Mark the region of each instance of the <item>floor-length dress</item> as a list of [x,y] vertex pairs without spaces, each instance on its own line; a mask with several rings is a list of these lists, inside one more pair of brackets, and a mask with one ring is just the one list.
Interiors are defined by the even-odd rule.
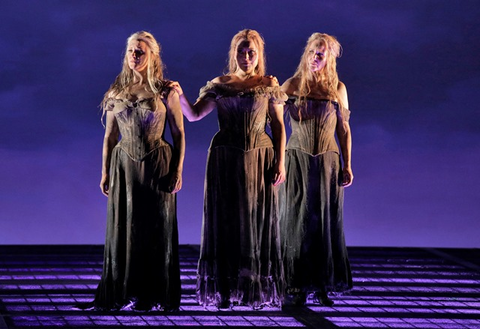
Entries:
[[207,162],[204,197],[204,215],[202,229],[201,254],[198,265],[197,292],[197,299],[202,306],[219,305],[222,301],[234,305],[248,305],[254,307],[281,305],[284,280],[280,246],[277,195],[277,188],[272,185],[272,173],[275,157],[272,140],[265,130],[268,120],[268,110],[269,102],[284,103],[279,87],[267,87],[261,86],[246,90],[239,90],[229,85],[209,83],[200,90],[200,98],[215,100],[217,106],[219,129],[211,142]]
[[342,168],[339,149],[335,137],[336,125],[349,120],[350,111],[331,101],[315,99],[308,99],[300,115],[294,97],[287,102],[286,108],[292,132],[287,144],[286,157],[286,181],[281,191],[281,228],[287,292],[347,292],[352,286],[351,270],[345,243],[343,224],[343,209],[344,193],[342,185]]
[[180,303],[180,276],[178,250],[178,236],[176,212],[176,195],[168,192],[169,173],[175,161],[172,157],[172,147],[163,138],[166,120],[165,94],[157,99],[140,99],[133,102],[122,99],[109,99],[107,111],[113,111],[122,138],[112,151],[110,171],[110,182],[107,213],[107,225],[103,271],[101,281],[97,289],[94,303],[95,307],[102,309],[116,309],[124,307],[129,304],[135,308],[161,307],[167,309],[177,309]]

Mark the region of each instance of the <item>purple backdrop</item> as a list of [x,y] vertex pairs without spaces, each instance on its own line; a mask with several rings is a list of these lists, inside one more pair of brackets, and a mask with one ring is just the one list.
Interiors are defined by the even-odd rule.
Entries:
[[[348,246],[396,246],[479,247],[480,217],[477,167],[480,162],[480,113],[476,100],[480,86],[479,35],[480,1],[377,1],[293,1],[289,0],[203,1],[47,1],[5,0],[0,11],[0,157],[0,244],[100,244],[104,243],[106,198],[99,191],[102,133],[98,103],[120,69],[125,40],[131,33],[141,29],[151,31],[163,45],[162,56],[167,66],[167,77],[181,82],[188,97],[193,101],[206,81],[222,73],[225,67],[230,38],[241,28],[259,29],[266,41],[268,73],[273,74],[282,82],[294,72],[306,40],[312,32],[324,32],[337,36],[345,51],[338,63],[340,78],[347,85],[352,115],[354,185],[346,190],[345,221]],[[187,147],[183,189],[178,196],[180,243],[198,244],[200,240],[204,169],[207,148],[216,128],[216,117],[214,113],[199,123],[186,123]]]

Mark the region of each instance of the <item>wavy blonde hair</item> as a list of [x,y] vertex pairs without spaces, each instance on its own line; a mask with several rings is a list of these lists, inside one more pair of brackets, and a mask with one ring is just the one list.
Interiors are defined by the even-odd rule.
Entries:
[[147,64],[147,83],[150,91],[157,95],[160,91],[164,77],[164,65],[160,57],[161,47],[152,34],[145,31],[139,31],[130,35],[126,42],[126,48],[123,61],[122,69],[121,71],[105,94],[101,106],[105,111],[106,101],[113,95],[117,95],[123,92],[128,92],[130,86],[133,84],[134,76],[133,70],[128,66],[128,47],[129,43],[135,40],[145,42],[150,53],[149,60]]
[[[335,99],[340,102],[337,92],[339,81],[338,74],[336,68],[336,59],[341,56],[342,51],[342,47],[335,37],[324,33],[314,33],[308,38],[302,57],[293,78],[299,79],[298,90],[300,103],[304,102],[310,93],[312,89],[318,86],[326,93],[327,97],[331,100]],[[322,70],[315,72],[311,71],[309,63],[309,48],[314,43],[318,43],[319,46],[324,45],[326,50],[326,64]]]
[[237,48],[239,43],[243,41],[249,41],[254,42],[257,48],[258,61],[257,65],[254,70],[255,73],[259,75],[264,76],[266,71],[266,62],[264,49],[265,43],[263,38],[257,31],[249,29],[245,29],[240,31],[232,38],[229,53],[229,58],[228,73],[231,74],[235,73],[238,69],[237,56]]

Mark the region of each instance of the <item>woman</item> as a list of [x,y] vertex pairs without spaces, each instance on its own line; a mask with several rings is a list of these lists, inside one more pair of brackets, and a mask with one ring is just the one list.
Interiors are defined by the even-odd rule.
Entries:
[[[232,39],[229,54],[229,69],[227,74],[214,79],[201,89],[197,102],[192,106],[184,96],[179,85],[174,85],[179,93],[183,112],[189,121],[200,120],[216,108],[218,112],[219,131],[214,136],[209,150],[206,171],[201,252],[198,266],[197,299],[202,306],[215,305],[219,308],[227,308],[234,305],[248,305],[254,308],[281,305],[283,282],[283,271],[280,252],[279,227],[277,212],[277,186],[285,179],[284,152],[286,138],[283,120],[283,106],[286,96],[281,92],[277,81],[272,77],[265,77],[264,42],[258,32],[249,29],[238,32]],[[268,121],[271,127],[274,142],[265,131]]]
[[[314,292],[314,301],[330,307],[334,303],[328,296],[328,292],[341,292],[351,289],[352,283],[350,267],[345,243],[343,225],[343,205],[344,187],[350,186],[353,180],[351,165],[351,137],[347,93],[345,85],[339,81],[336,69],[336,58],[340,56],[341,46],[334,37],[326,34],[314,33],[309,38],[299,65],[294,75],[282,85],[282,90],[290,97],[286,109],[290,117],[292,132],[287,145],[286,158],[287,179],[282,191],[281,214],[282,242],[289,303],[296,305],[304,305],[308,293]],[[343,163],[342,167],[339,148],[335,139],[335,134],[339,142]]]
[[[176,207],[176,193],[181,189],[185,142],[182,114],[178,94],[167,87],[170,82],[163,79],[163,65],[160,56],[160,46],[151,33],[142,31],[132,34],[128,39],[122,70],[106,93],[102,105],[106,119],[106,126],[103,147],[101,190],[108,197],[107,228],[102,279],[97,289],[93,307],[99,309],[123,309],[146,310],[154,309],[177,310],[180,303],[180,280]],[[165,125],[168,120],[174,146],[169,145],[164,138]]]

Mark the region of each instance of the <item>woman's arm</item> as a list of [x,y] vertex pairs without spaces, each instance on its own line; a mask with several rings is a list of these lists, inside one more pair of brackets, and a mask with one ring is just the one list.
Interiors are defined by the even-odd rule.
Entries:
[[172,194],[178,192],[182,186],[182,180],[183,166],[185,154],[185,136],[182,112],[178,93],[174,90],[173,92],[170,92],[167,98],[167,116],[172,136],[174,147],[174,159],[176,162],[176,166],[174,170],[171,174],[171,178],[169,188],[169,190]]
[[109,191],[109,181],[110,163],[112,151],[116,144],[118,143],[119,133],[118,125],[114,115],[111,111],[106,111],[106,124],[102,152],[102,175],[100,185],[101,190],[104,195],[108,197]]
[[[346,187],[350,186],[353,182],[353,178],[354,178],[351,166],[351,161],[352,139],[350,126],[348,122],[341,115],[338,117],[336,130],[341,150],[343,162],[343,180],[342,185]],[[346,88],[344,84],[340,82],[339,84],[338,93],[339,100],[341,105],[347,109],[348,109],[348,99],[347,92]]]
[[199,121],[214,110],[216,106],[216,102],[213,101],[200,99],[193,106],[189,101],[184,94],[182,88],[178,82],[174,81],[169,86],[175,90],[178,94],[181,107],[181,110],[189,122]]
[[292,77],[288,79],[281,85],[281,91],[288,95],[288,96],[293,95],[297,87],[296,82],[296,80]]

